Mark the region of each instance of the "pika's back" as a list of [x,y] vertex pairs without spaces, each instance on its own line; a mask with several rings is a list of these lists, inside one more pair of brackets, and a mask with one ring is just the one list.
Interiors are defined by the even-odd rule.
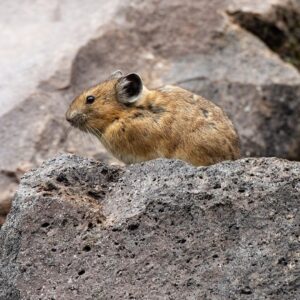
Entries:
[[[137,74],[129,74],[109,81],[101,84],[102,86],[85,92],[83,97],[86,102],[82,109],[85,120],[78,127],[83,130],[89,130],[97,136],[107,149],[119,159],[127,163],[139,162],[161,157],[181,159],[195,165],[208,165],[225,160],[237,159],[240,155],[239,140],[233,125],[222,109],[213,103],[180,87],[168,86],[155,90],[149,90],[143,86],[142,81]],[[95,91],[106,90],[104,85],[110,85],[110,92],[99,96]],[[86,104],[91,97],[98,98],[98,104]],[[111,95],[109,100],[107,94]]]
[[160,146],[161,155],[168,158],[178,158],[189,162],[195,165],[208,165],[225,160],[233,160],[239,158],[240,154],[239,141],[236,131],[232,123],[222,109],[210,101],[179,87],[173,86],[166,86],[157,90],[150,91],[137,107],[140,113],[138,118],[145,117],[144,125],[151,128],[152,124],[156,124],[157,131],[162,133],[163,137],[155,139],[155,143]]

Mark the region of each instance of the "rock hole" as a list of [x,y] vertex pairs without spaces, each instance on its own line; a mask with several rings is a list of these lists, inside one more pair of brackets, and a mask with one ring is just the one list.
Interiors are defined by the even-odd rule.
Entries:
[[46,191],[50,191],[57,190],[58,188],[55,184],[50,181],[48,183],[47,181],[44,187],[45,192]]
[[191,277],[189,280],[188,278],[187,285],[187,286],[191,286],[194,285],[194,281]]
[[45,228],[49,226],[50,224],[47,222],[44,223],[40,226],[44,228]]
[[186,239],[184,238],[180,239],[176,242],[178,243],[183,244],[186,242]]
[[42,193],[42,195],[43,197],[52,196],[52,193],[48,192],[46,192]]
[[246,287],[242,289],[241,289],[240,293],[241,291],[241,294],[248,295],[252,294],[252,289],[251,291],[250,287],[246,286],[248,287]]
[[100,190],[100,191],[95,190],[91,190],[87,192],[88,196],[90,196],[97,200],[99,199],[103,199],[105,197],[106,193],[104,191]]
[[278,260],[278,264],[282,265],[287,266],[288,263],[287,260],[283,257]]
[[85,245],[83,248],[83,251],[88,252],[92,249],[91,248],[89,245]]
[[85,270],[83,269],[79,271],[78,274],[80,276],[84,274],[85,274]]
[[[207,194],[203,197],[205,198],[203,199],[210,200],[214,197],[210,194]],[[207,202],[203,203],[206,204],[206,203]]]
[[221,187],[220,183],[216,183],[213,187],[213,189],[217,189],[221,188]]
[[112,231],[115,232],[122,231],[120,228],[112,228]]
[[61,183],[62,183],[67,186],[70,185],[69,181],[66,176],[66,175],[62,173],[60,174],[56,177],[56,179],[57,181]]
[[137,223],[132,223],[134,224],[129,224],[127,227],[128,230],[133,231],[139,228],[139,224]]
[[105,168],[104,168],[101,170],[101,174],[106,175],[108,172],[109,171]]

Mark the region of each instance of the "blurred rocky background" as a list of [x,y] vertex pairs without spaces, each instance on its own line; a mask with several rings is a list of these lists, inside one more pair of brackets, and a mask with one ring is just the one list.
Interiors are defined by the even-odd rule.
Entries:
[[119,163],[108,155],[98,141],[74,130],[70,131],[64,118],[64,114],[71,100],[84,88],[103,80],[114,70],[120,69],[126,72],[139,72],[150,89],[165,84],[177,84],[209,98],[224,108],[233,120],[239,132],[244,156],[274,156],[295,160],[300,159],[300,0],[191,0],[181,1],[97,0],[10,1],[6,0],[1,2],[0,19],[0,171],[0,223],[3,223],[20,178],[27,170],[40,165],[42,161],[60,152],[74,153],[111,163]]

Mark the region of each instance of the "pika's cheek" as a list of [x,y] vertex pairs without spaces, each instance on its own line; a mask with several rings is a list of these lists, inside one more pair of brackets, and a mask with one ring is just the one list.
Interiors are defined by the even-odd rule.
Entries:
[[92,118],[90,119],[89,119],[87,123],[88,123],[88,126],[92,128],[96,128],[101,127],[101,125],[103,122],[101,118]]

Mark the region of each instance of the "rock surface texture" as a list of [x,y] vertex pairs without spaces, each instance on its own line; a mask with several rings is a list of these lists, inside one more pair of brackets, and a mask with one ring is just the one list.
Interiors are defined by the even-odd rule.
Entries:
[[156,0],[94,1],[64,0],[47,3],[28,0],[24,5],[22,1],[10,1],[0,13],[3,47],[0,47],[1,82],[0,101],[1,105],[0,118],[0,202],[9,201],[14,193],[20,175],[30,168],[39,166],[42,161],[51,157],[58,152],[71,152],[115,163],[99,143],[93,141],[74,130],[68,134],[68,126],[64,119],[64,114],[72,98],[84,88],[103,80],[114,70],[121,69],[125,72],[139,72],[149,87],[157,87],[166,84],[177,84],[205,96],[223,107],[232,118],[240,134],[244,156],[274,156],[299,160],[300,156],[300,104],[300,84],[299,23],[300,9],[298,0],[214,0],[160,1]]
[[7,221],[0,231],[0,299],[10,300],[25,299],[186,299],[300,299],[299,282],[300,266],[299,257],[299,236],[300,164],[273,158],[244,159],[233,162],[226,162],[209,167],[196,168],[179,161],[156,160],[127,167],[108,166],[102,163],[69,155],[63,155],[44,163],[41,168],[32,171],[23,177]]

